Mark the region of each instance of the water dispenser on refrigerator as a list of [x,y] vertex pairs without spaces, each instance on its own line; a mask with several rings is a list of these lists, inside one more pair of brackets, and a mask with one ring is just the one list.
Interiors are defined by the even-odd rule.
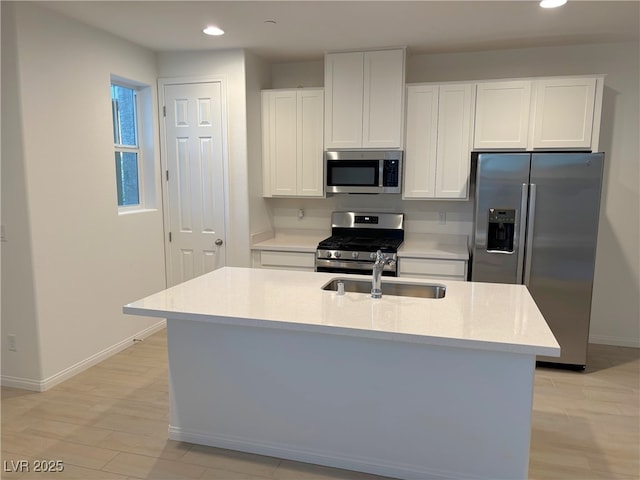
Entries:
[[503,209],[489,208],[488,216],[487,241],[487,252],[514,253],[514,241],[515,229],[516,209]]

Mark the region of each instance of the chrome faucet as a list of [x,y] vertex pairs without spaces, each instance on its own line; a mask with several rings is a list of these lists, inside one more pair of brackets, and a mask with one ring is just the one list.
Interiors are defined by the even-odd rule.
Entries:
[[383,270],[386,265],[392,265],[395,261],[394,259],[383,254],[380,249],[376,251],[375,258],[375,262],[373,266],[372,283],[371,298],[382,298],[382,290],[381,279]]

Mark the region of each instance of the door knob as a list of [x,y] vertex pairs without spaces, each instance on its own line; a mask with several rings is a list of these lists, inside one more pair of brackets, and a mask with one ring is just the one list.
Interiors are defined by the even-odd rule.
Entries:
[[223,244],[223,240],[219,238],[215,240],[215,245],[218,246],[224,245]]

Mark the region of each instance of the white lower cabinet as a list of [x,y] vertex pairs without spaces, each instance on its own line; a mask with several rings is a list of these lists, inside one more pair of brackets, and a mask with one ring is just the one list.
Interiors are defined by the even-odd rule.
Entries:
[[426,84],[407,86],[407,110],[404,183],[403,196],[408,199],[464,199],[468,197],[468,193],[474,97],[474,89],[472,84],[451,84],[437,85]]
[[468,262],[465,260],[455,260],[423,258],[402,257],[398,259],[398,277],[408,277],[427,278],[447,280],[458,280],[465,281],[467,277],[467,268]]
[[269,250],[254,250],[252,253],[252,267],[257,268],[283,269],[290,270],[315,271],[315,253]]
[[[427,258],[399,257],[398,262],[398,277],[410,277],[465,281],[467,277],[467,268],[468,262],[464,260],[456,260]],[[307,271],[315,271],[315,252],[302,252],[275,250],[252,250],[252,268],[262,268]]]

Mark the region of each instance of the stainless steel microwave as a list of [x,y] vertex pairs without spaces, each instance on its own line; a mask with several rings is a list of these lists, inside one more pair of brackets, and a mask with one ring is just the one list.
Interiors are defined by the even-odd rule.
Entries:
[[403,151],[396,150],[391,151],[373,150],[350,150],[348,151],[325,151],[326,193],[333,193],[401,193]]

